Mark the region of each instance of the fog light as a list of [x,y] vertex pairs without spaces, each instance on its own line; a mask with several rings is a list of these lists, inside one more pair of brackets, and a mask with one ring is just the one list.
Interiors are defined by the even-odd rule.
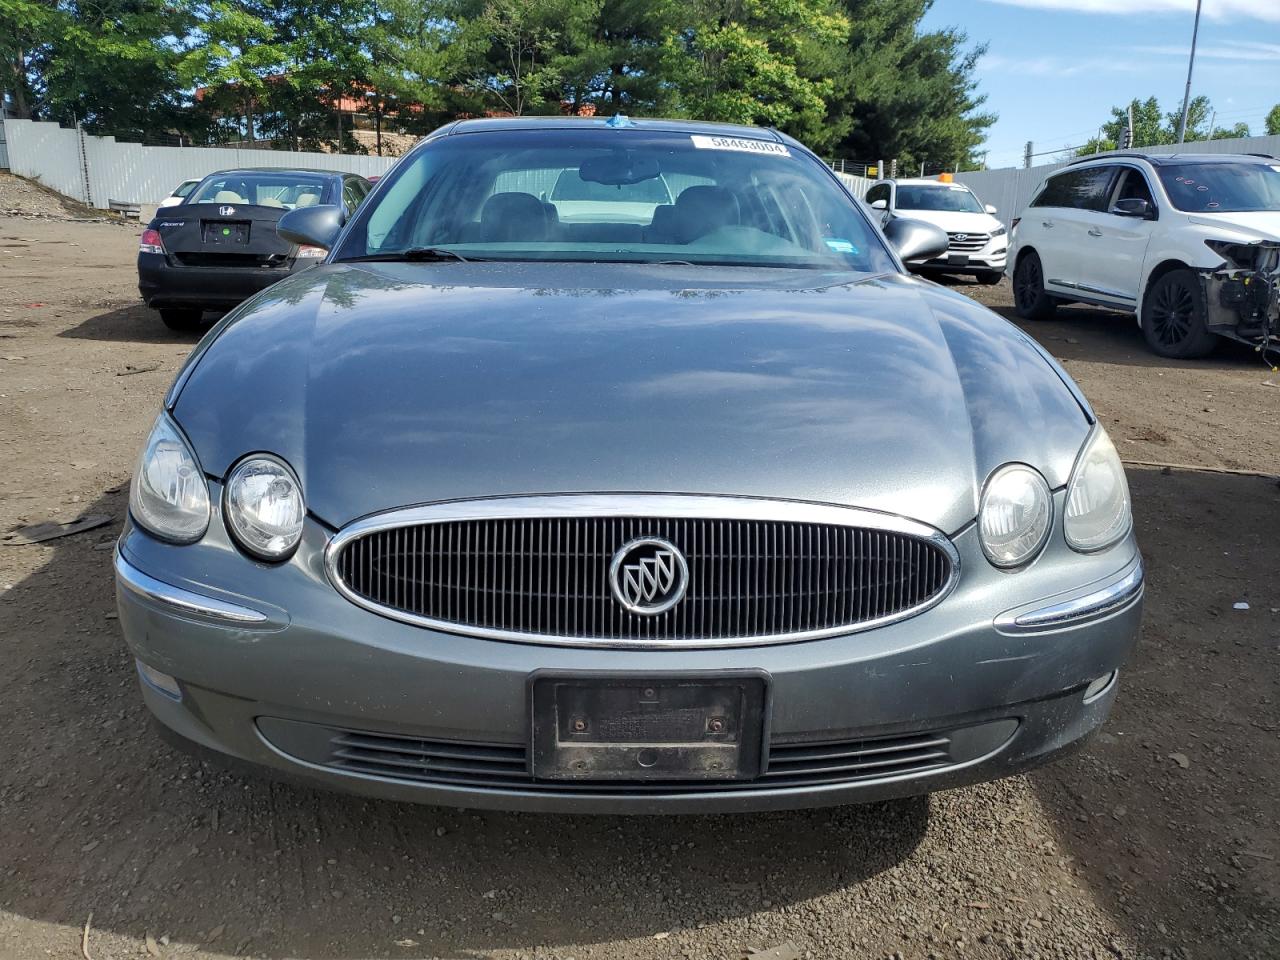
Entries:
[[137,670],[143,682],[157,691],[175,701],[182,701],[182,693],[179,683],[176,678],[155,669],[139,660],[135,660]]
[[1084,691],[1083,700],[1086,702],[1098,696],[1110,686],[1116,677],[1118,671],[1112,671],[1112,672],[1096,679],[1089,684]]

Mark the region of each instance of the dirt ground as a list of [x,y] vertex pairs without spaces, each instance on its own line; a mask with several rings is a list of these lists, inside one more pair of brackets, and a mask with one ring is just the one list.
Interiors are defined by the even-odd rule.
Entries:
[[[0,957],[533,958],[563,960],[798,958],[1280,958],[1280,575],[1280,488],[1275,479],[1183,469],[1130,468],[1136,516],[1150,577],[1144,638],[1126,673],[1113,719],[1083,753],[1028,776],[905,802],[803,813],[714,818],[565,818],[466,812],[352,799],[222,770],[170,750],[151,731],[114,618],[109,549],[124,516],[131,463],[171,377],[196,340],[171,334],[137,300],[133,259],[139,227],[89,221],[12,178],[0,177],[0,535],[18,524],[107,513],[109,526],[40,545],[0,548]],[[1280,473],[1280,379],[1247,350],[1227,349],[1205,362],[1165,363],[1147,352],[1130,318],[1072,307],[1055,321],[1025,328],[1067,364],[1128,459]],[[1009,316],[1007,288],[964,287]]]

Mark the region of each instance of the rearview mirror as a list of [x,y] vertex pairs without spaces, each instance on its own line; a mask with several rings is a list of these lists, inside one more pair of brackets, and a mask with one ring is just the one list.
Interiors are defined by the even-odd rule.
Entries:
[[995,215],[998,211],[994,205],[990,204],[985,204],[985,212],[990,215]]
[[887,210],[887,200],[883,199],[878,199],[870,203],[870,205],[873,209],[880,210]]
[[318,205],[298,208],[285,213],[276,224],[277,234],[283,239],[294,244],[316,246],[327,250],[331,249],[341,230],[344,220],[344,211],[340,206],[326,205]]
[[905,218],[897,218],[890,221],[884,228],[884,234],[903,261],[929,260],[945,254],[949,248],[950,239],[946,231],[935,225],[921,221]]
[[579,175],[582,180],[612,186],[628,185],[657,178],[660,174],[660,168],[657,161],[649,156],[636,156],[628,151],[616,151],[610,154],[590,158],[582,162],[579,169]]
[[1115,215],[1145,219],[1151,215],[1152,207],[1150,201],[1140,198],[1127,198],[1116,201],[1111,212]]

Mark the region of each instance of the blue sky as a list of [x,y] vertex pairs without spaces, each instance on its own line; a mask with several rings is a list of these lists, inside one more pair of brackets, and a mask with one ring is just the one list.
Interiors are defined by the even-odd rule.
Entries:
[[[988,107],[1000,116],[988,134],[988,165],[994,167],[1020,165],[1025,141],[1034,141],[1037,152],[1079,144],[1093,136],[1113,106],[1156,94],[1165,110],[1181,109],[1196,0],[937,0],[925,21],[925,27],[958,26],[968,33],[972,42],[987,41],[990,47],[978,70],[981,90],[988,95]],[[1192,93],[1208,95],[1218,112],[1218,126],[1247,121],[1256,135],[1263,134],[1265,113],[1280,100],[1280,0],[1204,0]]]

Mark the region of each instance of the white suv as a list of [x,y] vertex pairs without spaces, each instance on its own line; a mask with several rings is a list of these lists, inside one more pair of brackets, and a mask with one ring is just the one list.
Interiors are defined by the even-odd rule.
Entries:
[[1049,176],[1021,217],[1013,221],[1009,260],[1017,315],[1030,319],[1048,319],[1059,303],[1080,302],[1134,312],[1150,348],[1162,356],[1185,358],[1208,355],[1222,335],[1267,348],[1280,334],[1280,159],[1251,155],[1151,155],[1112,154],[1073,163]]
[[996,207],[982,204],[967,186],[953,182],[921,179],[899,179],[878,181],[866,193],[866,202],[881,215],[882,226],[896,217],[925,221],[941,228],[951,237],[947,254],[930,260],[909,262],[907,266],[914,271],[974,275],[980,283],[995,284],[1000,281],[1006,266],[1007,229],[994,215]]

